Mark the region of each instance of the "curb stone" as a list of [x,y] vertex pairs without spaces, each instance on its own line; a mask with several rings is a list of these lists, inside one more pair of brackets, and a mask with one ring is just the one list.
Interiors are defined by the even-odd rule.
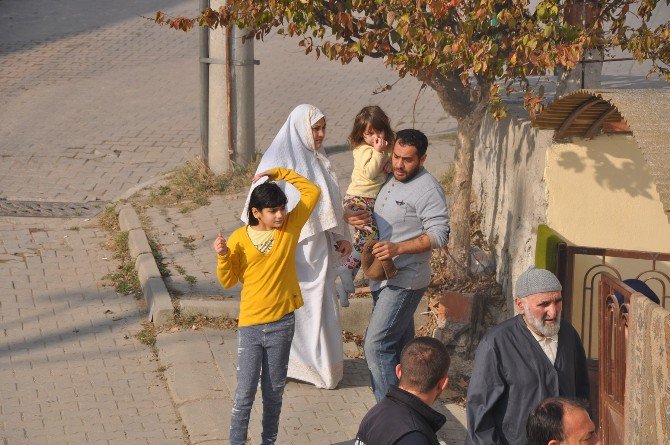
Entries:
[[128,246],[131,258],[134,262],[149,314],[147,318],[158,326],[165,325],[173,320],[174,310],[171,298],[161,276],[157,265],[149,246],[148,240],[135,210],[129,205],[123,205],[119,211],[118,218],[121,231],[129,231]]
[[[237,318],[239,314],[239,307],[240,303],[238,299],[214,300],[207,300],[181,297],[179,300],[180,311],[185,314],[202,314],[212,317],[218,317]],[[373,302],[371,297],[365,297],[363,298],[354,298],[350,299],[350,306],[345,308],[340,307],[340,319],[341,329],[359,335],[364,336],[372,313]],[[425,310],[427,301],[424,297],[414,313],[414,323],[417,328],[426,322]]]

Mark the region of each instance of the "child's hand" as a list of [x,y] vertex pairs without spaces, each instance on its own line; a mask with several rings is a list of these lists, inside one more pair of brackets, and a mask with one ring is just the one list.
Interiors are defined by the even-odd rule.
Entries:
[[224,256],[228,254],[230,250],[226,244],[226,242],[221,233],[219,233],[213,245],[214,250],[216,251],[218,255]]
[[385,149],[388,144],[388,143],[384,138],[384,133],[381,133],[380,137],[376,137],[373,144],[373,149],[378,152],[384,152]]
[[342,257],[347,257],[351,254],[352,250],[352,246],[350,242],[346,240],[338,240],[335,246],[337,252],[339,252]]
[[255,183],[262,178],[267,176],[268,177],[270,176],[269,171],[270,170],[256,174],[252,179],[252,183]]

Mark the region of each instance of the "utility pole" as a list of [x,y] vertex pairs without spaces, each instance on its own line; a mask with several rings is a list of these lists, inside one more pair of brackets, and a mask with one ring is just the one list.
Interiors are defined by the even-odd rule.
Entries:
[[[209,121],[209,61],[207,60],[209,56],[209,28],[205,27],[199,27],[199,65],[200,87],[200,127],[201,149],[201,157],[207,166],[208,165],[209,151],[208,145]],[[199,6],[201,12],[209,6],[209,0],[200,0]]]
[[[201,31],[200,38],[201,127],[202,155],[207,166],[216,174],[222,174],[230,171],[235,164],[244,165],[253,160],[255,156],[254,65],[259,64],[254,58],[253,38],[242,43],[245,30],[232,26],[228,28]],[[217,9],[226,4],[224,0],[200,0],[201,11],[209,6],[213,9]]]
[[255,119],[254,96],[254,66],[259,63],[254,58],[254,39],[250,38],[242,43],[247,31],[234,26],[232,30],[231,41],[231,61],[232,105],[231,109],[232,115],[234,154],[234,162],[240,165],[244,165],[253,160],[255,156]]
[[[228,32],[225,28],[213,30],[209,34],[209,53],[208,60],[209,64],[208,127],[208,167],[216,174],[223,174],[231,168],[231,154],[232,150],[230,133],[232,129],[230,125],[229,100],[230,81],[229,74],[230,62],[229,64],[230,50]],[[210,0],[210,7],[216,10],[225,5],[225,0]]]

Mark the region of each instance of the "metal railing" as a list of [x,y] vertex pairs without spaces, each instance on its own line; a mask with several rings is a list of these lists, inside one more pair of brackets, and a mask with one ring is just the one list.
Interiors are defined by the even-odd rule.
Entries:
[[[596,330],[590,328],[594,325],[598,301],[602,301],[597,298],[598,286],[597,282],[602,280],[603,274],[610,274],[618,280],[623,281],[621,270],[612,263],[611,259],[618,258],[638,260],[649,264],[638,268],[639,272],[634,275],[626,278],[636,278],[648,283],[657,282],[662,292],[658,296],[663,307],[670,305],[670,276],[658,267],[660,262],[670,262],[670,253],[638,251],[578,246],[571,246],[561,242],[557,250],[557,275],[563,286],[563,318],[574,321],[575,326],[580,332],[588,358],[595,358],[594,347],[598,341]],[[576,255],[582,255],[598,257],[598,264],[592,266],[586,270],[581,281],[581,289],[575,289],[575,259]],[[579,299],[581,313],[573,314],[575,299]]]

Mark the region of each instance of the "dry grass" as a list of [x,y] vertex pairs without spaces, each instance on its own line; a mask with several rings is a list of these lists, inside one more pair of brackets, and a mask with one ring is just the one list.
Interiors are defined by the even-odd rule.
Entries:
[[197,158],[188,162],[183,166],[171,172],[166,183],[157,186],[149,190],[148,204],[169,207],[179,206],[182,213],[188,212],[205,205],[209,205],[209,198],[213,195],[241,191],[249,185],[258,165],[258,159],[244,166],[235,165],[229,172],[221,175],[215,175],[205,164],[201,159]]
[[440,179],[440,182],[447,196],[451,196],[454,190],[453,186],[453,182],[455,173],[455,162],[450,162],[446,170],[442,175]]

